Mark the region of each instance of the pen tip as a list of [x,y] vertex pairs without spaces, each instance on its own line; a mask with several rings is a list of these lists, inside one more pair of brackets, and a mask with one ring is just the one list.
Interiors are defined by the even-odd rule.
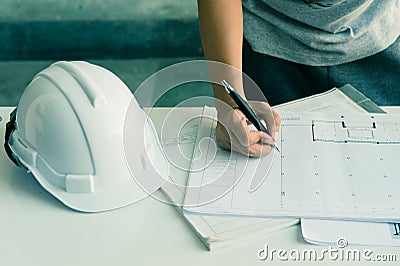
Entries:
[[278,146],[276,145],[274,145],[275,150],[280,153],[281,153],[281,152]]

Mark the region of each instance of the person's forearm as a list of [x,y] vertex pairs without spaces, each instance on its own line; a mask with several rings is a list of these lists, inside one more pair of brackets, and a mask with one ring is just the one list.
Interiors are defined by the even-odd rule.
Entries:
[[[244,96],[243,88],[241,82],[242,58],[243,24],[243,20],[241,0],[198,0],[198,7],[200,30],[203,48],[206,59],[221,62],[227,64],[237,69],[234,75],[226,73],[232,84],[241,95]],[[222,86],[213,86],[214,94],[215,98],[222,100],[230,105],[235,105],[225,91]]]

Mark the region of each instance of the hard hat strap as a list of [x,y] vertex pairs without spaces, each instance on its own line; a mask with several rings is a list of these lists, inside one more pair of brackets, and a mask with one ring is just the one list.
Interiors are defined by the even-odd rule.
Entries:
[[23,167],[23,166],[18,158],[15,156],[10,147],[10,137],[12,133],[15,129],[16,119],[17,108],[16,108],[11,112],[10,117],[10,121],[6,124],[5,139],[4,147],[7,155],[13,163],[19,167]]

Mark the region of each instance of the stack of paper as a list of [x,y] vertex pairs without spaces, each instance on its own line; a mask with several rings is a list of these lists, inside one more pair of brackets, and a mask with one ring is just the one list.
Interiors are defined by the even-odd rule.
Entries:
[[173,114],[168,115],[174,118],[174,123],[165,123],[166,126],[171,125],[171,128],[164,128],[163,132],[168,132],[161,135],[161,139],[164,150],[171,163],[171,167],[170,180],[163,185],[162,190],[167,197],[170,203],[173,204],[178,212],[204,244],[208,250],[212,250],[248,240],[257,237],[262,237],[269,233],[274,232],[298,223],[299,219],[271,219],[252,217],[207,216],[207,215],[184,213],[182,208],[184,201],[188,176],[199,125],[203,116],[203,108],[196,111],[192,109],[186,113],[180,110]]
[[305,240],[311,243],[326,245],[335,245],[339,239],[345,239],[349,244],[362,245],[387,246],[400,246],[400,224],[396,223],[384,223],[362,222],[345,221],[325,220],[301,219],[301,224],[302,234]]

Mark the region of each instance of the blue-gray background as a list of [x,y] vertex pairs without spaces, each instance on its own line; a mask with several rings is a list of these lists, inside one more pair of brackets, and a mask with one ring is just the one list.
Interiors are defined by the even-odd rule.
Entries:
[[[37,72],[58,60],[86,60],[106,67],[118,75],[128,86],[133,91],[149,76],[158,70],[174,63],[192,59],[202,58],[202,53],[198,27],[196,0],[30,0],[1,0],[0,8],[0,106],[16,105],[23,90]],[[191,84],[171,91],[159,101],[158,106],[172,106],[193,95],[211,95],[210,86],[205,84]]]

